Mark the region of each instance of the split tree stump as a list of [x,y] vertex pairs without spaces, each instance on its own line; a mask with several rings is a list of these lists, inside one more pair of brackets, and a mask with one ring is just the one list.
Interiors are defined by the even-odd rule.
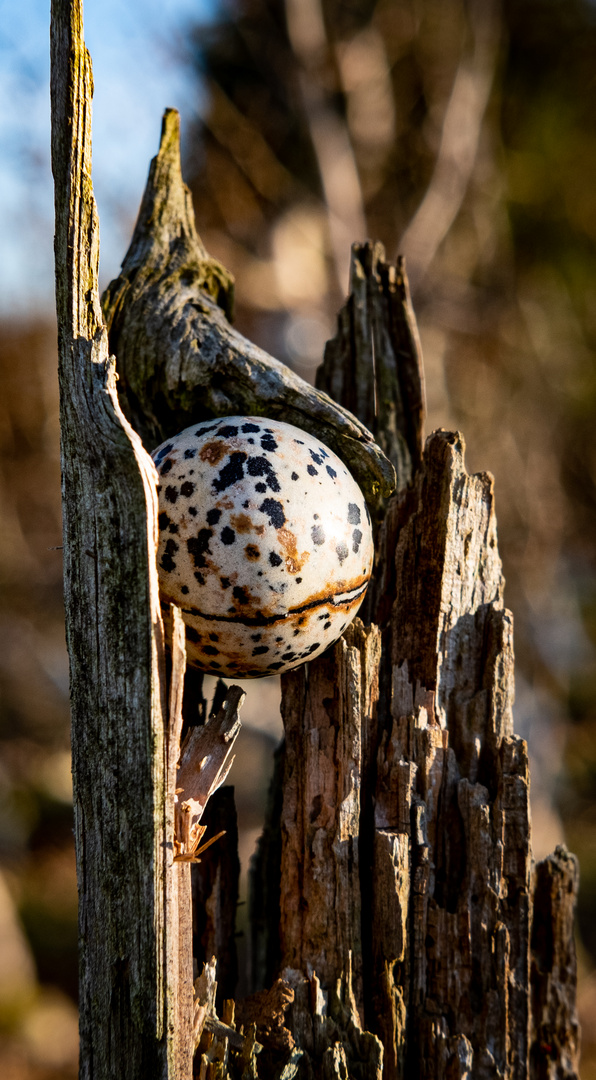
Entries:
[[[230,328],[231,280],[200,244],[180,170],[176,116],[168,112],[129,254],[104,300],[105,327],[96,294],[98,233],[90,177],[90,64],[83,44],[81,0],[54,0],[52,15],[53,168],[56,184],[56,250],[60,364],[67,637],[71,664],[75,814],[81,938],[81,1077],[189,1080],[196,1046],[195,1072],[202,1077],[474,1078],[575,1078],[578,1054],[572,912],[577,888],[577,862],[563,849],[532,867],[527,748],[513,732],[512,615],[504,608],[491,476],[466,474],[462,436],[438,431],[422,446],[423,394],[420,353],[403,264],[388,265],[379,244],[353,247],[351,292],[313,389]],[[190,862],[202,835],[201,817],[211,794],[225,777],[241,693],[232,690],[208,723],[196,675],[185,682],[180,615],[170,612],[171,659],[167,670],[157,592],[155,474],[146,450],[193,421],[243,411],[285,419],[323,437],[357,474],[378,526],[376,572],[360,618],[323,657],[282,677],[285,748],[278,761],[268,820],[252,875],[252,998],[216,1009],[217,960],[208,957],[191,995]],[[225,890],[208,884],[212,942],[233,933]],[[222,872],[232,884],[237,870],[221,846]]]

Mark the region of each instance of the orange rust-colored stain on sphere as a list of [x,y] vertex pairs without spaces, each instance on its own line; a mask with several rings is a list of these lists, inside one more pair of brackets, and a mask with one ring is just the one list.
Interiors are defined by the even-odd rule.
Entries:
[[200,458],[201,460],[210,464],[215,465],[220,461],[225,454],[227,449],[225,444],[214,442],[209,442],[200,450]]

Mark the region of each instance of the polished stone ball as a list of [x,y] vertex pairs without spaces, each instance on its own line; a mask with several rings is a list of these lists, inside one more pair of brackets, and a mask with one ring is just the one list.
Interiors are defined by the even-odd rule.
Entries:
[[315,437],[289,424],[257,417],[232,416],[191,426],[158,447],[152,454],[159,476],[159,530],[158,567],[162,604],[179,604],[186,624],[187,662],[207,673],[241,678],[260,677],[288,670],[318,655],[339,638],[363,602],[373,565],[373,541],[369,514],[360,488],[339,458]]

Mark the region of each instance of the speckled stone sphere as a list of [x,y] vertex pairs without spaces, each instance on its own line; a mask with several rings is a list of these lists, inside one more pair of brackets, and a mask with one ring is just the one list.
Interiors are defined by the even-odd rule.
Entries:
[[191,426],[156,449],[152,456],[159,474],[159,541],[158,564],[162,604],[173,602],[181,607],[186,626],[188,663],[208,673],[242,678],[257,677],[284,672],[320,654],[341,635],[362,604],[372,569],[373,545],[370,518],[361,490],[338,457],[314,437],[288,424],[256,417],[234,416]]

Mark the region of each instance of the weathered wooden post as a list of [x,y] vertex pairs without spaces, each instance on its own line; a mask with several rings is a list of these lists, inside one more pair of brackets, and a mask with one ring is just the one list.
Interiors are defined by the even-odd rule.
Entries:
[[[424,443],[421,356],[403,266],[386,264],[380,245],[353,248],[350,294],[314,389],[231,329],[232,282],[224,269],[207,255],[195,231],[192,207],[180,173],[177,115],[167,112],[131,246],[100,310],[97,291],[98,231],[90,177],[90,63],[83,43],[81,0],[54,0],[52,11],[52,98],[63,473],[66,615],[72,686],[73,760],[81,948],[81,1076],[190,1078],[194,1066],[200,1077],[327,1077],[572,1079],[577,1076],[578,1041],[572,920],[577,880],[576,862],[563,848],[535,868],[531,859],[528,768],[524,743],[514,735],[512,621],[504,605],[491,476],[466,474],[462,436],[438,431]],[[253,877],[253,997],[215,1012],[216,956],[192,986],[189,864],[200,837],[200,817],[211,793],[221,781],[235,733],[240,693],[232,689],[214,721],[199,725],[200,678],[184,682],[183,626],[173,609],[168,674],[156,576],[156,476],[147,450],[197,419],[244,412],[270,416],[314,432],[343,458],[364,490],[378,525],[376,574],[364,614],[324,656],[284,676],[282,710],[287,740]],[[192,729],[178,760],[183,715]]]

